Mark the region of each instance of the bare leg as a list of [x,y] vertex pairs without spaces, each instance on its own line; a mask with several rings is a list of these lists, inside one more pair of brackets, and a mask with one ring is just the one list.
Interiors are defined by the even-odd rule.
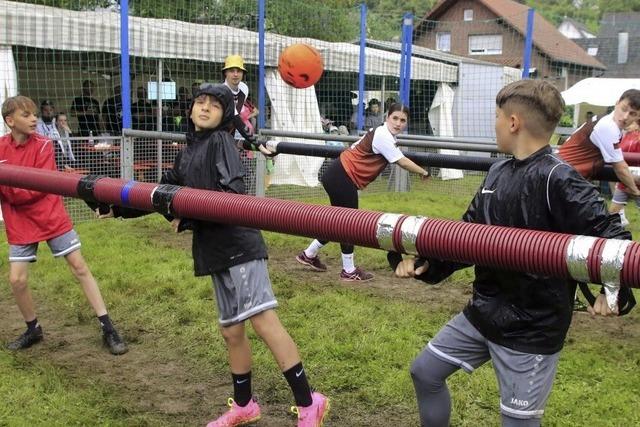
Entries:
[[286,371],[301,362],[297,347],[293,340],[284,328],[274,310],[268,310],[250,318],[253,327],[256,332],[269,348],[278,364],[281,371]]
[[220,327],[221,333],[225,341],[228,350],[229,362],[232,374],[244,374],[251,371],[252,360],[250,344],[245,332],[245,327],[244,322],[227,327]]
[[29,263],[25,262],[10,262],[10,267],[9,280],[16,303],[26,323],[36,318],[35,307],[30,290],[28,286],[28,267]]
[[97,283],[84,259],[79,249],[66,255],[65,258],[73,274],[79,282],[87,299],[98,317],[107,314],[107,310]]

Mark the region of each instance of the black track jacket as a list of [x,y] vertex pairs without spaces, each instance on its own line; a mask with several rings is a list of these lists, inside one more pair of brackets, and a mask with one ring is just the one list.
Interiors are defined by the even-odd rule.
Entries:
[[[545,231],[623,239],[631,239],[631,234],[622,229],[617,215],[609,215],[605,205],[594,186],[579,175],[573,168],[552,155],[551,147],[547,146],[523,160],[510,159],[494,164],[463,217],[462,221]],[[475,279],[473,285],[473,296],[463,311],[468,320],[490,341],[521,352],[540,354],[553,354],[561,349],[570,324],[576,283],[568,280],[479,266],[475,266]],[[429,270],[417,278],[430,283],[437,283],[465,265],[429,258]],[[527,242],[533,246],[537,242]]]

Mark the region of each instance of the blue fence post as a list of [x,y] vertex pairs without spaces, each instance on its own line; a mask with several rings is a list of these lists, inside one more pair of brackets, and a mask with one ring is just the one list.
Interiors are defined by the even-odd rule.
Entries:
[[131,129],[132,125],[131,110],[131,91],[129,47],[129,39],[128,14],[129,16],[128,0],[120,0],[120,42],[121,46],[120,50],[121,58],[120,57],[121,65],[121,95],[123,128]]
[[366,30],[367,8],[364,2],[360,6],[360,39],[359,62],[359,75],[357,117],[357,129],[362,130],[364,126],[364,109],[363,104],[365,85],[365,78],[366,72],[365,68],[366,64],[365,54],[366,46]]
[[258,81],[258,108],[259,112],[257,124],[259,129],[264,127],[266,119],[266,109],[265,82],[265,0],[259,0],[258,3],[259,14],[258,19],[259,46],[258,45],[259,53],[258,51],[259,58]]
[[400,76],[400,100],[404,105],[409,106],[410,92],[411,68],[412,49],[413,29],[413,15],[410,13],[406,13],[403,17],[402,26],[401,49]]
[[522,78],[525,79],[529,78],[529,71],[531,64],[532,44],[535,12],[535,9],[531,8],[528,9],[527,22],[526,36],[525,41],[525,47],[523,57],[523,61]]

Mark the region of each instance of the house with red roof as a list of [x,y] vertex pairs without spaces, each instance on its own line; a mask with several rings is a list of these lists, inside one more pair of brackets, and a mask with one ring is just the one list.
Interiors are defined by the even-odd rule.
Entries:
[[[441,0],[414,26],[414,44],[420,46],[522,69],[529,7],[513,0]],[[534,18],[531,61],[529,67],[530,77],[546,79],[552,82],[561,90],[565,90],[578,81],[588,77],[595,77],[603,74],[606,68],[598,59],[590,55],[580,46],[560,33],[553,25],[536,12]]]

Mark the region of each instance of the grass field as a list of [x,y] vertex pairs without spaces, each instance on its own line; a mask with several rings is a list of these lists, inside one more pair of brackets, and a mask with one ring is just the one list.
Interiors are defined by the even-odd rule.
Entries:
[[[110,220],[78,223],[84,254],[99,281],[112,316],[131,345],[129,354],[115,358],[100,348],[99,326],[64,263],[52,259],[46,245],[41,248],[39,262],[32,268],[30,280],[45,333],[45,342],[19,354],[0,350],[0,425],[15,426],[158,426],[198,426],[222,411],[231,390],[224,345],[217,331],[215,305],[209,279],[193,277],[189,235],[173,235],[165,220],[156,215],[128,221]],[[420,282],[392,278],[383,252],[359,247],[355,259],[377,274],[373,284],[346,285],[337,280],[340,264],[338,245],[331,245],[322,253],[330,267],[327,273],[308,273],[292,259],[309,239],[265,232],[270,251],[270,273],[280,305],[278,313],[299,346],[312,385],[332,398],[332,410],[326,426],[418,426],[417,411],[408,369],[413,358],[446,321],[464,306],[470,295],[471,269],[461,271],[440,285],[427,286]],[[628,317],[598,320],[581,313],[575,315],[544,420],[544,426],[640,426],[640,375],[640,311],[635,310]],[[457,373],[449,381],[454,404],[452,426],[499,426],[497,385],[491,366],[484,366],[472,375]],[[458,219],[469,202],[470,194],[453,194],[437,181],[415,184],[410,194],[362,194],[361,208]],[[286,413],[293,402],[285,382],[265,346],[252,334],[255,391],[266,412],[259,426],[294,426],[296,418]],[[24,326],[7,284],[0,289],[0,309],[4,312],[0,340],[7,341],[21,332]],[[633,225],[640,221],[636,209],[627,212]],[[0,258],[7,260],[7,246],[3,243]],[[0,274],[7,276],[7,262],[1,263]],[[321,195],[311,201],[327,203]]]

